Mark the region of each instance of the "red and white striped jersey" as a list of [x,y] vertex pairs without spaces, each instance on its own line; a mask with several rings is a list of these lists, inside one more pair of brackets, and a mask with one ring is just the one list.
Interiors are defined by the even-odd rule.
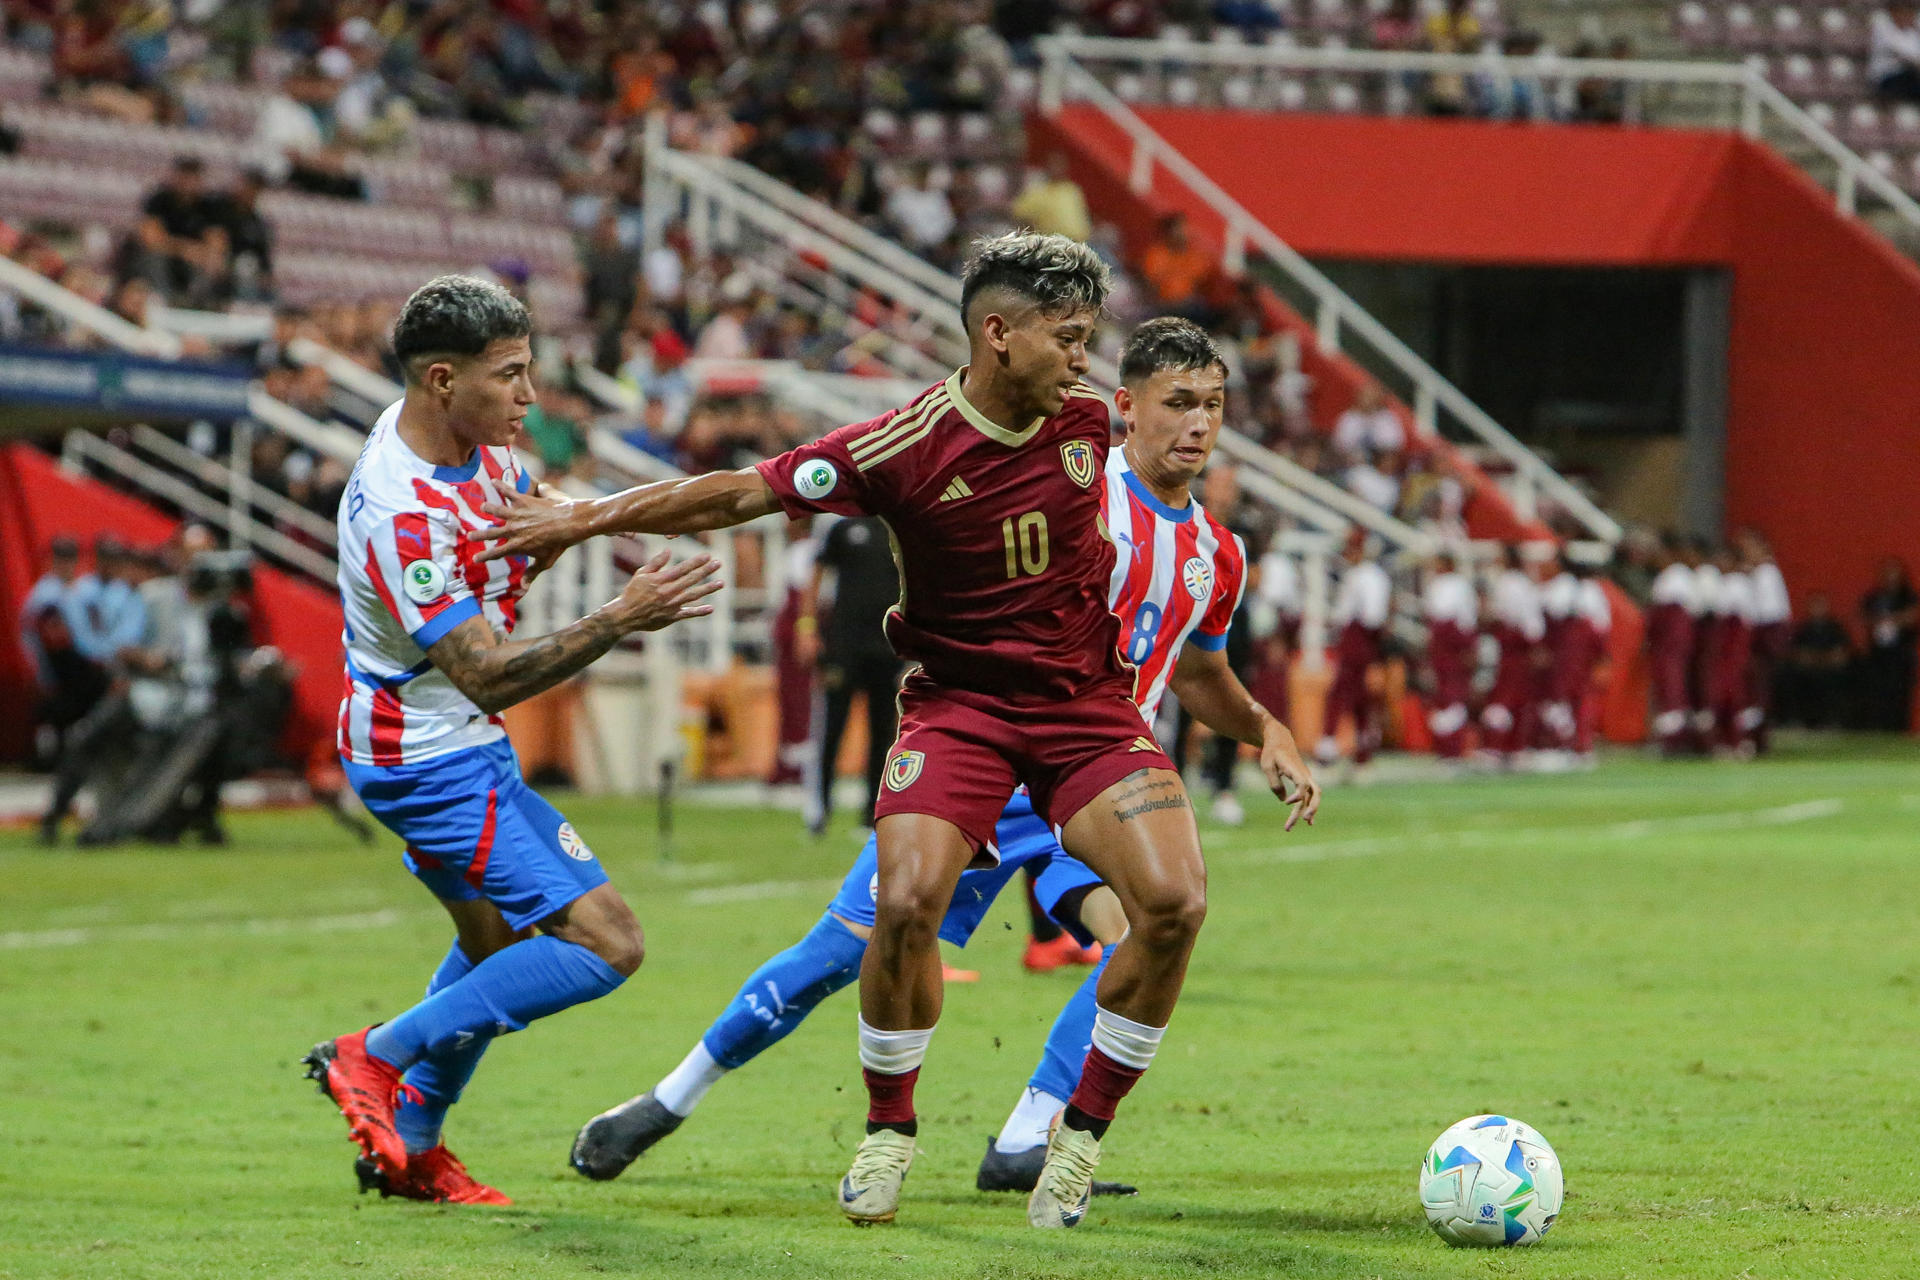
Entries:
[[1135,668],[1134,698],[1149,725],[1154,722],[1174,664],[1186,642],[1213,651],[1223,649],[1246,583],[1245,549],[1241,541],[1194,501],[1179,510],[1162,503],[1127,465],[1123,449],[1114,448],[1107,457],[1103,503],[1106,521],[1118,551],[1109,589],[1110,603],[1122,626],[1122,653]]
[[504,735],[501,719],[482,712],[426,656],[426,650],[463,621],[481,615],[501,633],[512,632],[526,581],[526,558],[513,557],[482,563],[476,558],[485,544],[470,540],[470,532],[495,522],[480,509],[509,486],[525,492],[531,479],[507,447],[478,447],[465,467],[435,466],[416,455],[398,435],[399,402],[380,415],[355,466],[338,511],[339,585],[344,616],[345,678],[336,739],[342,757],[356,764],[383,766],[409,764],[497,740]]

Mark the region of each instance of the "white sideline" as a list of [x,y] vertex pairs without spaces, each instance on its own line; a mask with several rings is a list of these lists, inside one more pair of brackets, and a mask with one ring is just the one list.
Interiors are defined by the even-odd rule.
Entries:
[[[1835,816],[1845,808],[1844,800],[1829,797],[1770,807],[1617,822],[1588,827],[1481,829],[1336,841],[1298,848],[1258,850],[1224,856],[1236,863],[1306,863],[1422,849],[1456,849],[1518,838],[1554,838],[1641,839],[1653,835],[1795,824]],[[181,924],[161,923],[0,932],[0,951],[51,949],[105,942],[172,941],[197,937],[230,936],[268,937],[294,934],[346,932],[390,927],[425,913],[387,910],[317,917],[252,919]],[[690,890],[682,896],[688,906],[707,906],[775,899],[830,891],[842,882],[837,879],[762,881]]]
[[1840,798],[1823,798],[1779,806],[1624,821],[1584,827],[1481,828],[1456,831],[1360,838],[1292,848],[1271,848],[1224,856],[1239,863],[1306,863],[1418,850],[1460,849],[1517,839],[1641,839],[1656,835],[1794,824],[1834,816],[1846,807]]
[[330,933],[390,927],[407,918],[407,913],[385,908],[379,911],[319,917],[251,919],[183,924],[158,923],[135,925],[84,927],[48,930],[0,932],[0,951],[56,948],[86,945],[95,942],[170,941],[188,938],[232,935],[249,936],[277,936],[302,933]]

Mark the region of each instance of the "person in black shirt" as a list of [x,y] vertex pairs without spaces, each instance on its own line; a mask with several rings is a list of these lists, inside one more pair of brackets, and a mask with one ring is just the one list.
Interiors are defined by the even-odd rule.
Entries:
[[1866,637],[1866,649],[1862,659],[1860,687],[1864,728],[1901,732],[1909,729],[1916,672],[1916,639],[1920,637],[1920,595],[1916,595],[1903,563],[1892,555],[1882,561],[1877,585],[1863,597],[1860,608]]
[[[897,730],[896,696],[902,667],[883,634],[884,616],[899,599],[898,575],[886,526],[874,517],[840,519],[827,531],[816,558],[813,579],[796,631],[801,638],[802,658],[817,654],[825,714],[815,720],[819,737],[815,769],[817,792],[807,825],[816,836],[823,832],[830,812],[834,767],[855,692],[865,693],[868,737],[864,823],[870,825],[886,760]],[[818,601],[827,571],[834,573],[833,603],[824,618],[819,618]]]
[[220,200],[204,189],[203,163],[197,155],[179,155],[160,186],[147,197],[142,206],[143,220],[122,250],[121,275],[141,275],[162,289],[171,301],[198,300],[201,295],[212,295],[214,282],[226,274],[227,230],[220,220]]
[[1848,674],[1855,652],[1846,625],[1832,614],[1830,599],[1824,592],[1813,592],[1806,599],[1806,616],[1793,630],[1779,680],[1778,696],[1783,708],[1782,719],[1790,719],[1811,728],[1831,727],[1851,719],[1851,708],[1846,706]]
[[211,207],[215,221],[225,229],[230,270],[237,296],[256,301],[272,298],[273,240],[271,228],[258,209],[259,198],[268,186],[266,175],[256,167],[244,170],[231,191],[212,197]]

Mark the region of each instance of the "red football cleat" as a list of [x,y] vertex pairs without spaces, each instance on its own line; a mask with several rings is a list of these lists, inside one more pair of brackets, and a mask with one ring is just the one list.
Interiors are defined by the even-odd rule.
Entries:
[[378,1190],[383,1198],[391,1196],[438,1203],[505,1206],[514,1203],[505,1194],[472,1178],[461,1161],[442,1144],[427,1151],[410,1155],[404,1173],[396,1177],[387,1175],[372,1160],[362,1157],[354,1163],[361,1191]]
[[1024,967],[1030,972],[1045,972],[1071,965],[1096,965],[1104,952],[1098,941],[1087,947],[1081,947],[1072,936],[1064,932],[1051,941],[1045,943],[1030,937],[1022,962]]
[[303,1058],[309,1076],[338,1107],[349,1124],[350,1136],[382,1171],[396,1177],[407,1169],[408,1157],[394,1124],[394,1097],[401,1080],[401,1070],[365,1052],[365,1038],[371,1027],[318,1045]]

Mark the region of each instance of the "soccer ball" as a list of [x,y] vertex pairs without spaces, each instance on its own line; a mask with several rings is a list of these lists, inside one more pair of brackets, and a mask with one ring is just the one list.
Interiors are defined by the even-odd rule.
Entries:
[[1430,1225],[1447,1243],[1458,1246],[1530,1245],[1538,1242],[1558,1217],[1563,1201],[1563,1176],[1559,1160],[1545,1139],[1524,1123],[1503,1116],[1483,1115],[1467,1118],[1447,1129],[1431,1146],[1420,1169],[1420,1198]]

